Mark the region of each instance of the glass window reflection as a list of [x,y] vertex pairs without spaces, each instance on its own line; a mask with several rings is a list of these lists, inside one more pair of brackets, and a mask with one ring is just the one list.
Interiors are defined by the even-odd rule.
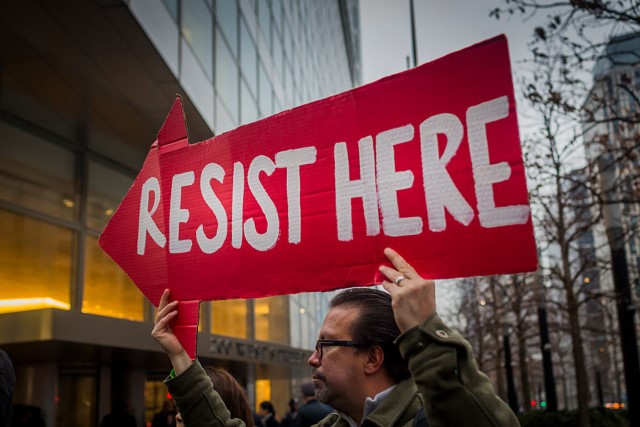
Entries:
[[239,111],[238,96],[238,69],[237,64],[228,49],[221,37],[217,37],[216,48],[216,88],[219,96],[225,105],[233,121],[237,123]]
[[211,333],[240,338],[247,338],[247,323],[246,319],[247,313],[247,304],[246,300],[227,300],[223,301],[211,301]]
[[217,21],[231,49],[232,54],[237,58],[238,52],[238,8],[236,0],[222,0],[216,2],[216,11]]
[[282,80],[283,70],[283,58],[282,43],[280,37],[274,37],[273,50],[273,62],[275,74],[278,79]]
[[288,296],[275,296],[272,297],[256,299],[254,307],[255,329],[255,339],[289,344],[289,328],[287,327],[289,316]]
[[282,5],[281,0],[271,0],[272,12],[275,27],[279,33],[282,31]]
[[259,97],[260,117],[267,117],[272,115],[272,88],[271,83],[261,63],[259,63],[259,69],[258,73],[259,79]]
[[131,320],[143,321],[144,297],[124,271],[98,246],[97,238],[89,236],[86,240],[86,258],[82,312]]
[[246,24],[242,18],[240,21],[240,64],[241,70],[248,84],[248,86],[254,95],[257,95],[257,53],[255,44],[251,36]]
[[178,0],[162,0],[165,5],[167,9],[176,22],[178,18]]
[[268,0],[258,0],[258,21],[260,29],[262,32],[262,38],[266,41],[266,46],[270,47],[271,35],[271,22],[270,9]]
[[213,43],[212,15],[207,5],[201,0],[182,1],[182,26],[181,30],[184,37],[192,48],[195,54],[208,77],[212,80],[213,74]]
[[134,178],[126,175],[95,162],[90,162],[89,166],[87,218],[87,223],[89,227],[95,228],[101,230],[104,228],[132,184]]
[[244,124],[251,123],[258,120],[258,112],[257,103],[251,94],[244,80],[242,80],[241,85],[241,92],[240,96],[241,100],[241,123]]
[[0,209],[0,271],[0,313],[32,310],[50,307],[69,310],[70,304],[71,260],[72,260],[73,232],[59,227]]
[[25,207],[70,220],[76,217],[78,206],[78,200],[74,186],[75,157],[72,151],[65,149],[5,122],[0,122],[0,139],[2,146],[0,153],[0,199],[15,203]]

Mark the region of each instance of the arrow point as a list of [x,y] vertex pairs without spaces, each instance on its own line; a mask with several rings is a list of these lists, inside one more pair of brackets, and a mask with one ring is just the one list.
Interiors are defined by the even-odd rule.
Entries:
[[157,141],[159,148],[177,145],[182,146],[188,144],[188,137],[182,101],[181,97],[178,95],[175,100],[169,113],[158,134]]

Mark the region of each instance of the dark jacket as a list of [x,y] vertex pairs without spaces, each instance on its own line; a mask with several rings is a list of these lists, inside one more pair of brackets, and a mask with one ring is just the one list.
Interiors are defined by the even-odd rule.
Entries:
[[[457,333],[445,326],[438,316],[434,315],[420,325],[402,334],[396,341],[403,356],[408,359],[411,378],[398,383],[391,393],[363,420],[362,425],[384,427],[398,426],[407,427],[413,426],[414,419],[424,405],[430,427],[452,426],[495,427],[519,426],[516,416],[503,401],[496,396],[488,378],[478,370],[472,355],[470,345]],[[245,425],[239,420],[231,420],[223,402],[215,391],[200,364],[196,361],[182,374],[166,381],[169,391],[174,398],[187,426],[192,427],[232,427]],[[349,421],[343,414],[333,413],[318,423],[318,427],[350,427]]]
[[332,408],[322,403],[315,399],[313,399],[299,407],[298,413],[292,424],[295,427],[309,427],[317,423],[333,412]]
[[12,363],[8,355],[4,351],[0,350],[0,427],[7,427],[11,426],[12,420],[12,399],[16,381]]

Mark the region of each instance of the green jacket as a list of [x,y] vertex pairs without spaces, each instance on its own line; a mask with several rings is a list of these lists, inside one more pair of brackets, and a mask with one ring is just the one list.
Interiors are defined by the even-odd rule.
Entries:
[[[412,426],[419,409],[424,405],[430,427],[451,426],[496,427],[519,426],[516,416],[503,401],[496,396],[488,378],[478,370],[468,342],[459,334],[446,327],[438,316],[434,315],[419,326],[408,331],[397,338],[396,342],[402,354],[408,361],[412,377],[399,383],[396,387],[363,421],[362,426],[397,427]],[[197,360],[188,370],[176,377],[167,379],[166,384],[177,405],[187,427],[226,427],[245,426],[241,420],[229,418],[229,413]],[[349,422],[342,414],[333,413],[316,425],[320,427],[349,427]]]

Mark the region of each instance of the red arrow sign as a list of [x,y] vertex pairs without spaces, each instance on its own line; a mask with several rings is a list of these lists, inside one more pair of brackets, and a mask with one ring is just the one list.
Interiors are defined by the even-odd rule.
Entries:
[[536,268],[537,260],[520,146],[506,37],[500,36],[425,65],[336,96],[290,110],[197,144],[189,145],[180,98],[176,101],[136,180],[100,238],[100,245],[129,275],[140,289],[156,306],[164,289],[170,287],[172,298],[187,303],[191,308],[183,307],[175,329],[190,354],[194,356],[198,301],[258,297],[299,292],[322,291],[372,283],[379,264],[385,262],[383,248],[389,245],[404,255],[427,278],[444,278],[530,271]]

